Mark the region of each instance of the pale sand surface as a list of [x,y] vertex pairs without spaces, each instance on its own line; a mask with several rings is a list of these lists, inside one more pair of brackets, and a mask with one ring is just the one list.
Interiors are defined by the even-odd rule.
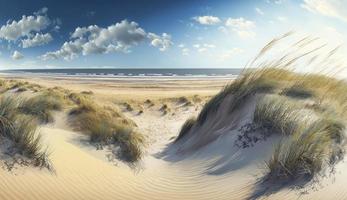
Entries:
[[[166,149],[177,135],[181,126],[187,118],[198,114],[204,102],[219,91],[230,79],[215,79],[211,80],[204,78],[192,80],[148,80],[138,79],[98,80],[78,79],[62,77],[49,78],[20,76],[15,78],[51,87],[58,86],[75,91],[93,91],[93,98],[98,101],[109,104],[115,104],[122,110],[121,102],[128,102],[134,107],[134,111],[123,113],[136,122],[139,130],[146,136],[148,142],[147,153],[140,165],[136,167],[131,167],[120,161],[114,160],[110,161],[107,156],[111,153],[106,149],[97,151],[95,147],[87,144],[85,136],[72,130],[68,125],[66,112],[56,112],[54,123],[43,126],[40,130],[44,138],[45,143],[50,146],[51,158],[55,173],[28,167],[19,167],[10,172],[4,169],[0,169],[0,199],[109,199],[132,200],[151,199],[155,200],[200,199],[210,200],[215,199],[246,199],[254,190],[253,186],[262,171],[267,154],[273,148],[276,138],[267,141],[255,147],[241,150],[234,147],[235,134],[225,134],[192,155],[181,153],[176,154]],[[303,190],[292,190],[287,188],[269,196],[260,198],[279,199],[346,199],[347,163],[343,162],[337,165],[336,176],[325,178],[321,185],[308,190],[307,194],[301,194]],[[201,101],[192,106],[184,107],[176,104],[172,99],[183,96],[190,97],[198,94]],[[170,107],[170,112],[165,116],[158,110],[164,103]],[[142,103],[147,99],[152,99],[155,105],[149,108]],[[228,118],[221,113],[222,123],[227,123]],[[250,116],[239,116],[243,120],[247,120]],[[144,110],[143,114],[137,115],[138,110]]]
[[196,94],[204,96],[216,94],[223,86],[232,80],[231,77],[207,78],[199,78],[195,77],[189,78],[169,78],[147,77],[134,78],[128,77],[120,78],[98,78],[78,77],[56,76],[49,76],[47,77],[38,75],[32,76],[25,75],[3,74],[0,73],[0,77],[26,81],[50,87],[58,86],[77,91],[87,91],[91,90],[97,94],[109,96],[113,96],[117,95],[118,99],[127,100],[153,98],[176,97],[182,95],[194,95]]

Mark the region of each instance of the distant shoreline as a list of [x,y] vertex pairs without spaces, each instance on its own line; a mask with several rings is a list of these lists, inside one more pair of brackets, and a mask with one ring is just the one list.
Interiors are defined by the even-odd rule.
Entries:
[[213,69],[209,68],[203,69],[187,69],[189,68],[181,69],[167,69],[169,68],[161,69],[156,68],[150,69],[149,68],[143,69],[132,69],[128,68],[116,69],[107,68],[103,69],[74,69],[71,68],[67,69],[31,69],[9,70],[4,70],[0,71],[0,74],[11,76],[18,76],[16,75],[25,76],[33,76],[66,77],[89,78],[156,78],[185,79],[198,78],[200,77],[205,78],[209,77],[218,78],[230,78],[239,75],[242,70],[241,68],[228,69],[224,68],[217,68]]

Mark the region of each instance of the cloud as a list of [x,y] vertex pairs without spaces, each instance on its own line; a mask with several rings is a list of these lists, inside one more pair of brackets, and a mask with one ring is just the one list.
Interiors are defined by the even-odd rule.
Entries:
[[347,5],[347,1],[343,0],[304,0],[304,2],[301,6],[311,12],[320,14],[326,16],[336,18],[341,20],[347,22],[347,14],[346,9]]
[[172,45],[171,38],[169,34],[164,33],[160,36],[153,33],[147,33],[135,22],[130,22],[126,20],[122,21],[104,28],[100,27],[96,25],[92,25],[87,27],[79,27],[72,33],[70,41],[65,42],[59,50],[46,53],[40,57],[44,60],[62,58],[66,60],[70,60],[76,58],[80,54],[84,55],[93,54],[101,54],[113,52],[130,52],[130,48],[149,39],[152,46],[158,47],[162,52]]
[[21,52],[15,51],[14,52],[11,57],[11,58],[15,60],[19,60],[23,58],[24,58],[23,54],[19,53]]
[[36,12],[34,12],[34,15],[44,15],[48,12],[48,8],[46,7],[44,7],[42,8]]
[[264,15],[265,14],[261,9],[256,7],[255,10],[259,15]]
[[252,21],[247,20],[241,17],[242,18],[228,18],[225,25],[231,27],[233,27],[239,29],[250,29],[255,27],[255,23]]
[[83,39],[78,39],[74,41],[65,42],[59,50],[52,52],[48,52],[40,57],[42,58],[40,59],[46,60],[53,59],[57,59],[62,58],[66,60],[70,60],[76,58],[83,50],[82,45],[85,43],[81,40]]
[[22,41],[22,47],[25,48],[33,47],[37,46],[41,46],[48,43],[53,40],[53,37],[48,33],[44,34],[36,33],[36,35],[30,38],[24,39]]
[[204,25],[215,25],[220,23],[221,21],[218,17],[212,16],[199,16],[192,18],[197,22]]
[[155,47],[158,47],[160,51],[165,51],[174,44],[173,43],[171,40],[171,36],[169,34],[165,33],[162,34],[162,36],[159,36],[153,33],[149,33],[148,36],[148,37],[151,41],[151,45]]
[[[229,28],[234,32],[237,33],[238,36],[243,39],[252,38],[256,36],[256,33],[254,32],[255,26],[256,28],[255,22],[248,20],[245,19],[241,17],[239,18],[228,18],[226,22],[225,21],[225,26]],[[225,29],[221,28],[219,29],[225,31]]]
[[[50,20],[47,16],[43,15],[37,15],[27,16],[23,15],[21,19],[18,21],[12,20],[14,21],[10,21],[5,25],[1,26],[0,31],[0,37],[1,39],[5,39],[9,41],[14,41],[20,38],[20,37],[29,36],[33,32],[38,32],[47,28],[50,24]],[[37,14],[43,14],[44,11],[47,12],[47,10],[43,10],[43,12],[41,8],[41,11],[37,12]]]

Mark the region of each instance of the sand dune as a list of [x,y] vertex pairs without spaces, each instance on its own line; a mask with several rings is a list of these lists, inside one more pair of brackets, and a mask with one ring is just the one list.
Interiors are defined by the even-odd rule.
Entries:
[[[102,157],[99,157],[93,148],[81,147],[77,144],[83,136],[55,125],[40,128],[52,151],[51,158],[55,171],[55,175],[49,172],[31,168],[19,169],[9,172],[3,171],[1,174],[2,183],[0,186],[0,190],[7,193],[2,193],[1,199],[100,199],[200,199],[208,199],[215,198],[221,195],[221,200],[233,194],[225,183],[226,179],[232,180],[232,177],[225,176],[221,177],[207,176],[202,176],[203,172],[199,161],[174,163],[166,161],[151,155],[144,159],[143,164],[143,168],[135,171],[124,165],[113,166]],[[224,191],[224,198],[219,192]]]
[[[181,141],[173,143],[184,121],[192,116],[197,116],[208,96],[219,91],[211,90],[208,95],[194,91],[190,91],[190,97],[198,93],[202,102],[186,106],[176,102],[179,96],[157,96],[150,101],[154,104],[150,106],[145,103],[146,95],[134,101],[127,101],[132,105],[133,111],[125,110],[123,114],[132,119],[145,136],[149,144],[146,150],[146,154],[139,165],[134,167],[115,159],[110,160],[108,155],[112,154],[109,149],[98,150],[87,142],[86,136],[73,130],[68,124],[67,113],[63,111],[55,112],[54,123],[41,126],[40,131],[51,152],[50,158],[55,172],[28,167],[18,167],[9,172],[3,168],[0,172],[0,199],[96,199],[145,200],[149,199],[158,200],[195,199],[203,200],[218,199],[222,200],[245,199],[347,199],[347,191],[344,190],[347,178],[347,162],[341,162],[336,165],[335,173],[328,177],[322,177],[318,184],[314,183],[301,189],[287,187],[276,190],[275,186],[270,190],[266,190],[257,183],[264,173],[264,161],[270,157],[275,145],[281,137],[272,137],[258,143],[249,148],[241,148],[235,144],[239,141],[238,132],[241,127],[251,121],[257,96],[249,99],[231,115],[226,109],[222,109],[209,116],[204,124],[196,127]],[[115,103],[115,98],[99,93],[98,88],[92,87],[93,98],[101,102]],[[224,108],[230,104],[230,98],[225,98],[219,107]],[[159,109],[166,103],[169,109],[165,116]],[[117,104],[126,101],[135,91],[131,92],[126,99],[118,97]],[[74,85],[82,84],[80,91],[85,89],[85,83],[81,82]],[[138,114],[139,109],[143,110],[143,114]],[[171,89],[172,95],[175,89]]]
[[[115,166],[94,154],[95,149],[86,147],[82,148],[76,143],[76,139],[81,136],[73,132],[55,127],[43,127],[41,131],[48,139],[53,152],[51,157],[56,174],[41,170],[28,168],[16,170],[12,172],[1,171],[0,175],[2,180],[0,184],[0,190],[5,191],[0,194],[0,199],[125,199],[212,199],[246,199],[253,191],[254,183],[263,163],[265,146],[271,149],[273,141],[268,141],[262,146],[258,146],[252,149],[240,150],[230,147],[228,156],[223,153],[235,138],[231,136],[220,138],[189,158],[182,160],[182,156],[174,156],[169,159],[163,159],[155,154],[150,155],[144,159],[143,168],[135,171],[124,165]],[[328,177],[319,188],[319,192],[313,189],[307,194],[302,196],[303,199],[344,199],[347,194],[344,190],[347,173],[342,173],[347,167],[346,163],[341,163],[336,170],[338,174],[335,180]],[[295,199],[300,195],[298,191],[292,191],[288,189],[267,197],[271,199]]]

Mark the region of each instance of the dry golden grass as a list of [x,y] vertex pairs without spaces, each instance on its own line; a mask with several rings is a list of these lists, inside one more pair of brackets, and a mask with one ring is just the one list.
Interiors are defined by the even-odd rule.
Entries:
[[28,117],[21,115],[18,109],[20,103],[17,98],[11,97],[4,97],[4,96],[0,98],[0,134],[11,141],[16,150],[16,152],[32,160],[29,164],[40,167],[46,167],[49,169],[51,169],[47,151],[42,148],[42,142],[40,134],[38,134],[36,121]]
[[175,140],[175,142],[179,141],[180,140],[186,135],[187,135],[187,134],[195,124],[196,122],[196,118],[192,117],[187,120],[185,122],[181,128],[181,129],[179,134]]
[[[262,57],[280,41],[288,37],[291,32],[273,40],[261,50],[256,57],[247,67],[258,67],[252,69],[246,68],[241,75],[205,104],[197,119],[197,123],[201,125],[216,113],[225,99],[230,98],[227,108],[231,116],[237,107],[241,107],[249,98],[256,97],[257,104],[255,109],[253,122],[273,134],[280,134],[283,138],[274,151],[271,159],[267,163],[269,177],[275,180],[288,179],[294,179],[300,177],[307,177],[311,178],[327,169],[332,167],[343,158],[344,154],[345,129],[347,117],[347,82],[322,73],[299,73],[294,70],[298,62],[324,47],[324,45],[317,46],[300,54],[296,50],[305,47],[316,40],[301,39],[291,46],[297,49],[278,57],[271,56],[271,59],[257,63]],[[183,125],[180,135],[185,135],[187,129],[193,126],[193,121],[188,121]],[[326,58],[332,57],[330,52]]]
[[139,133],[135,131],[136,124],[121,114],[110,107],[104,107],[97,105],[91,100],[87,98],[83,98],[82,102],[80,98],[78,106],[70,111],[70,115],[72,119],[72,126],[77,130],[81,131],[89,136],[90,142],[99,144],[104,145],[115,145],[120,147],[119,158],[125,161],[130,162],[135,162],[140,160],[143,154],[142,149],[144,145],[144,137]]
[[63,100],[62,98],[58,98],[57,96],[46,93],[42,93],[33,97],[23,100],[19,106],[19,110],[24,114],[33,116],[39,119],[41,123],[45,123],[52,122],[53,120],[52,111],[57,110],[61,110],[63,105]]

